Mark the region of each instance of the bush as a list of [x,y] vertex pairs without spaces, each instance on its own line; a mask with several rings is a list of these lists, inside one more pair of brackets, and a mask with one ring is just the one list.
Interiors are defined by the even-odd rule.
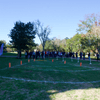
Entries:
[[13,50],[10,48],[6,48],[6,49],[7,52],[11,52]]

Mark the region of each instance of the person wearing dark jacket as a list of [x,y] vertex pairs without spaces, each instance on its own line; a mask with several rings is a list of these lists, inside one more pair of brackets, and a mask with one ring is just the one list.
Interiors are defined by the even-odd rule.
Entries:
[[36,60],[38,56],[38,51],[36,51]]
[[78,57],[78,53],[76,51],[76,59]]
[[90,61],[90,51],[88,54],[88,58]]
[[42,50],[42,58],[43,60],[44,53]]
[[35,52],[33,50],[32,57],[33,55],[33,59],[35,59]]
[[99,59],[99,54],[97,52],[97,62]]
[[28,54],[26,50],[25,55],[25,59],[27,59]]
[[32,53],[31,51],[30,54],[30,58],[31,60]]
[[80,52],[80,59],[82,59],[82,52]]
[[83,60],[85,60],[85,52],[83,52]]

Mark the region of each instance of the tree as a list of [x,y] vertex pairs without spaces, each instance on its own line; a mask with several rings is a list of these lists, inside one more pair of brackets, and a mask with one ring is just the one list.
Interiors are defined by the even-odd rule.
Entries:
[[45,44],[47,40],[49,40],[48,36],[50,35],[51,29],[47,26],[48,27],[43,27],[43,26],[39,20],[37,20],[36,25],[37,34],[41,42],[43,48],[43,52],[44,50]]
[[38,46],[37,44],[36,49],[41,51],[42,53],[43,47],[42,49],[42,44],[39,45]]
[[89,32],[91,32],[93,27],[98,26],[100,26],[100,17],[99,16],[94,14],[89,14],[91,15],[86,15],[86,16],[85,20],[82,21],[81,19],[80,22],[82,23],[78,24],[79,29],[78,27],[77,31],[82,33],[84,33],[82,34]]
[[6,41],[4,40],[0,40],[0,48],[3,43],[4,43],[3,51],[6,52]]
[[66,40],[70,38],[66,37],[65,40],[66,38]]
[[61,40],[56,38],[55,36],[54,38],[50,39],[49,42],[49,49],[51,47],[52,50],[59,51],[61,50],[60,46],[61,42]]
[[97,48],[97,49],[100,54],[100,16],[96,14],[97,15],[94,14],[90,14],[92,15],[87,15],[85,20],[83,21],[79,21],[82,23],[77,26],[79,26],[79,30],[78,28],[77,31],[82,33],[86,33],[85,36],[86,36],[88,41],[88,45],[89,47],[87,48],[91,49],[88,51],[93,50],[93,52],[95,52],[95,48]]
[[64,39],[62,40],[61,40],[60,44],[60,48],[62,48],[62,50],[66,51],[66,45],[67,47],[66,40],[68,39]]
[[67,41],[66,39],[66,43],[67,47],[66,45],[66,51],[68,52],[72,52],[73,50],[73,44],[72,39],[68,39]]
[[94,53],[97,49],[97,53],[98,51],[100,54],[100,26],[94,26],[96,27],[92,27],[92,31],[90,33],[88,32],[86,33],[86,37],[87,36],[91,47],[94,48],[93,51]]
[[5,46],[6,45],[6,41],[4,40],[0,40],[0,46],[1,46],[3,42]]
[[82,45],[80,41],[81,39],[81,34],[77,34],[79,33],[76,34],[71,38],[72,48],[73,53],[74,52],[78,52],[82,51]]
[[53,50],[54,50],[52,43],[52,40],[47,40],[45,44],[45,50],[50,50],[48,51]]
[[29,48],[28,46],[31,45],[33,46],[34,42],[33,38],[34,40],[36,32],[36,31],[34,26],[35,25],[30,22],[26,23],[26,24],[20,21],[17,21],[14,26],[13,29],[11,29],[9,36],[10,36],[12,40],[9,42],[13,44],[13,48],[16,48],[18,51],[18,58],[22,57],[21,56],[21,50],[25,50]]
[[28,46],[27,50],[32,51],[35,49],[38,44],[34,43],[33,39],[32,39],[28,42],[31,44],[26,46]]

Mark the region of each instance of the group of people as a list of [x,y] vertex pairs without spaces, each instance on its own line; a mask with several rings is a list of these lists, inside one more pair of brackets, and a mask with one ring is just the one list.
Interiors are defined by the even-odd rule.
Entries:
[[29,59],[34,58],[32,59],[36,58],[37,60],[38,56],[40,59],[40,57],[45,58],[51,57],[55,57],[59,56],[60,57],[65,56],[65,52],[61,52],[51,51],[53,52],[47,51],[41,51],[43,52],[38,51],[34,52],[35,51],[30,52],[26,51],[25,53],[25,57],[26,59],[29,58],[27,59],[31,58]]
[[[79,53],[80,59],[86,60],[85,59],[85,52],[81,52]],[[71,57],[75,58],[75,54],[77,59],[78,57],[78,53],[76,52],[77,53],[72,52],[70,57]],[[97,58],[98,61],[99,59],[99,53],[95,53],[97,54],[95,55]],[[86,55],[88,55],[88,59],[90,60],[90,52]]]
[[[66,56],[67,57],[79,58],[78,57],[78,53],[76,52],[77,53],[72,52],[68,52]],[[85,53],[84,52],[80,52],[79,55],[80,55],[80,59],[84,58],[82,59],[85,60]],[[88,56],[90,59],[90,52]]]
[[36,58],[37,60],[38,55],[40,58],[40,52],[38,51],[34,52],[34,51],[29,52],[27,50],[25,53],[25,58],[28,59],[26,58],[30,59],[28,58],[32,59],[31,58],[35,59]]
[[[80,59],[86,60],[85,59],[85,52],[80,52],[79,55],[78,52],[73,53],[75,52],[68,52],[54,51],[43,51],[41,52],[37,50],[36,52],[34,51],[28,52],[27,50],[25,53],[25,58],[28,59],[26,58],[30,59],[28,58],[32,59],[30,58],[36,59],[41,57],[44,58],[52,57],[52,58],[56,57],[55,58],[58,56],[59,57],[69,57],[78,58],[78,54],[80,57]],[[99,55],[97,52],[96,57],[97,55],[97,60],[99,60]],[[90,51],[88,54],[88,58],[90,61]]]

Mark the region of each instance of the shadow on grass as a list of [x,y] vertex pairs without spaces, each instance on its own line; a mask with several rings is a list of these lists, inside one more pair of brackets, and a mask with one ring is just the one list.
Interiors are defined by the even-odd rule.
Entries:
[[[15,99],[22,100],[76,100],[74,99],[79,100],[80,96],[82,100],[87,98],[88,96],[88,100],[92,99],[90,98],[94,98],[94,95],[99,96],[100,91],[99,87],[100,89],[100,83],[92,84],[91,83],[85,84],[87,83],[81,84],[61,84],[47,83],[25,82],[17,80],[13,80],[5,79],[0,78],[0,99],[2,100],[7,99],[11,99],[11,100]],[[94,87],[95,88],[95,90],[94,92]],[[97,89],[99,89],[99,90],[96,90]],[[89,93],[90,92],[92,93]]]

